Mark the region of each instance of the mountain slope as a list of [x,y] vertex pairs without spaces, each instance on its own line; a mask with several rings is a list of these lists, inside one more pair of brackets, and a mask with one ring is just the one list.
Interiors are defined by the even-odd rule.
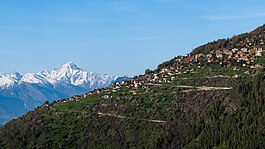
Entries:
[[217,49],[228,48],[232,49],[233,48],[237,48],[248,47],[246,48],[253,47],[260,47],[264,46],[265,38],[265,34],[264,29],[265,31],[265,25],[263,25],[248,33],[241,34],[227,39],[220,39],[216,41],[210,42],[206,44],[201,46],[194,49],[191,54],[193,54],[204,53],[204,54],[208,53],[212,50]]
[[[262,46],[256,45],[249,47],[220,47],[214,48],[204,53],[190,54],[186,56],[180,56],[160,65],[157,70],[147,72],[143,75],[135,77],[131,80],[113,84],[110,88],[95,90],[82,95],[56,101],[50,104],[45,104],[24,116],[10,122],[0,129],[0,145],[4,148],[124,148],[188,148],[232,148],[249,149],[264,148],[265,144],[265,110],[265,93],[264,50]],[[260,35],[264,37],[263,29]],[[236,52],[231,52],[236,48]]]
[[[51,102],[59,99],[66,98],[71,96],[85,93],[94,89],[107,87],[115,81],[115,77],[107,75],[103,75],[96,73],[92,72],[88,72],[84,70],[77,67],[73,62],[65,63],[60,69],[55,69],[50,72],[46,70],[36,73],[28,73],[22,76],[18,73],[10,74],[0,74],[0,95],[3,96],[2,99],[3,101],[7,101],[11,98],[15,98],[20,100],[23,104],[25,109],[32,110],[46,101],[50,101]],[[12,115],[10,111],[5,114],[13,118],[25,114],[25,112],[21,112],[14,115]],[[8,107],[12,110],[12,104]]]
[[4,124],[10,120],[11,119],[17,118],[18,115],[21,115],[21,113],[27,113],[28,110],[25,107],[23,101],[22,101],[19,99],[8,97],[4,97],[0,96],[0,124]]

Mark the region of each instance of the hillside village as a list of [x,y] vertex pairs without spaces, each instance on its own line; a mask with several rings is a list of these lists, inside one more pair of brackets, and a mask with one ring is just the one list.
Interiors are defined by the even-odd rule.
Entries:
[[[255,70],[264,70],[264,65],[263,61],[258,62],[260,59],[263,60],[264,54],[265,40],[263,35],[265,32],[263,26],[248,34],[243,34],[232,38],[227,40],[222,40],[220,41],[230,42],[230,46],[226,43],[220,44],[218,48],[211,47],[210,50],[203,46],[199,49],[200,47],[194,50],[201,51],[200,53],[192,53],[182,56],[178,56],[173,59],[158,66],[156,70],[152,71],[150,70],[146,71],[144,75],[135,76],[134,78],[130,79],[124,77],[124,80],[120,82],[114,82],[112,86],[105,88],[96,89],[92,91],[88,92],[83,95],[77,95],[70,98],[60,100],[54,102],[64,103],[68,101],[78,101],[92,95],[102,95],[101,98],[106,99],[112,98],[112,94],[114,94],[119,90],[124,87],[128,90],[130,94],[135,95],[139,94],[139,90],[143,90],[147,93],[150,89],[150,85],[159,84],[173,84],[177,81],[183,79],[188,79],[190,75],[197,75],[201,77],[227,77],[236,78],[241,76],[242,74],[251,76]],[[234,72],[231,74],[219,74],[215,72],[213,74],[215,75],[204,73],[217,66],[216,70],[225,69],[227,71]],[[220,47],[225,45],[230,48]],[[212,45],[208,43],[207,45]],[[257,36],[256,34],[260,34]]]
[[[256,63],[257,59],[263,56],[263,52],[264,52],[263,48],[257,48],[255,47],[247,48],[242,48],[224,49],[219,49],[210,51],[210,53],[206,54],[197,54],[193,55],[189,54],[184,56],[178,56],[174,58],[174,63],[164,68],[149,72],[147,72],[143,75],[137,76],[131,79],[124,77],[124,80],[121,82],[117,82],[113,83],[113,85],[108,88],[102,88],[98,89],[88,92],[83,95],[77,95],[70,98],[60,100],[59,103],[64,103],[68,101],[78,101],[92,95],[97,95],[102,94],[102,98],[107,99],[112,98],[112,94],[116,92],[123,87],[127,88],[132,95],[139,94],[139,89],[143,89],[148,93],[151,84],[166,83],[171,83],[178,79],[180,79],[177,75],[194,74],[198,73],[196,70],[201,70],[205,69],[205,65],[209,66],[212,65],[220,65],[223,67],[230,68],[234,71],[238,70],[242,67],[253,69],[263,69],[264,66],[262,64]],[[213,77],[229,77],[221,75],[219,76],[210,76]],[[245,74],[250,75],[250,71],[246,71]],[[234,77],[239,77],[239,75],[235,75]],[[195,70],[193,65],[197,67]],[[186,79],[188,78],[180,78],[182,79]]]

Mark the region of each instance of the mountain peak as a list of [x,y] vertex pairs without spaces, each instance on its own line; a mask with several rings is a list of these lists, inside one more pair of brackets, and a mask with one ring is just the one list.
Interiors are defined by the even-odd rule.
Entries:
[[67,63],[62,66],[62,69],[72,69],[77,70],[75,69],[80,69],[76,64],[71,61]]
[[46,69],[40,72],[36,74],[39,74],[45,76],[47,76],[51,73]]
[[19,80],[23,77],[22,76],[20,73],[16,72],[15,72],[9,76],[13,77],[12,78]]

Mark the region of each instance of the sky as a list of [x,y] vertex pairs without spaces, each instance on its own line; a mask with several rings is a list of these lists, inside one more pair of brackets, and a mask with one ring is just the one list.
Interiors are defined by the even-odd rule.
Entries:
[[248,32],[265,23],[265,12],[264,8],[265,4],[265,0],[141,0],[22,0],[0,0],[0,72],[8,73],[19,72],[23,74],[29,72],[37,72],[47,68],[49,70],[60,67],[67,62],[72,61],[85,70],[114,75],[133,75],[142,74],[147,69],[155,69],[157,65],[178,55],[183,55],[188,53],[198,46],[220,38],[227,38],[237,34]]

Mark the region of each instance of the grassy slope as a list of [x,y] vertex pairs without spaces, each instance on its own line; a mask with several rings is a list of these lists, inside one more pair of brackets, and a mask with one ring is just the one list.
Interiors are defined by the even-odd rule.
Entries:
[[[245,102],[246,94],[250,91],[243,91],[239,84],[246,84],[254,78],[246,75],[241,71],[235,72],[243,76],[239,78],[233,78],[226,73],[214,74],[217,72],[228,72],[218,66],[213,65],[210,72],[205,69],[198,69],[196,74],[182,74],[174,77],[178,78],[170,83],[162,83],[162,86],[149,86],[148,92],[143,88],[138,89],[139,94],[135,95],[129,92],[129,88],[123,87],[114,93],[110,92],[97,95],[92,95],[77,102],[70,101],[66,103],[55,103],[48,107],[42,106],[19,119],[10,122],[0,130],[0,142],[3,147],[14,148],[27,146],[27,148],[80,148],[81,146],[85,148],[193,148],[222,148],[237,147],[244,148],[244,145],[239,145],[248,136],[242,137],[240,141],[233,140],[242,135],[249,134],[249,136],[257,136],[253,138],[260,141],[257,145],[259,146],[264,138],[258,136],[265,133],[260,129],[261,125],[249,123],[249,119],[260,118],[260,115],[253,115],[253,111],[257,107],[249,101]],[[233,87],[233,90],[203,91],[181,92],[188,89],[175,87],[178,85],[205,86]],[[254,143],[251,138],[246,147],[255,147]],[[211,78],[206,76],[224,75],[229,77]],[[101,97],[106,94],[112,95],[112,99],[105,99]],[[255,131],[245,132],[245,128]],[[261,118],[258,122],[263,122],[265,118]],[[244,111],[247,106],[249,111]],[[259,133],[255,130],[258,126]],[[9,138],[16,138],[15,141]],[[242,124],[242,120],[247,122]]]

